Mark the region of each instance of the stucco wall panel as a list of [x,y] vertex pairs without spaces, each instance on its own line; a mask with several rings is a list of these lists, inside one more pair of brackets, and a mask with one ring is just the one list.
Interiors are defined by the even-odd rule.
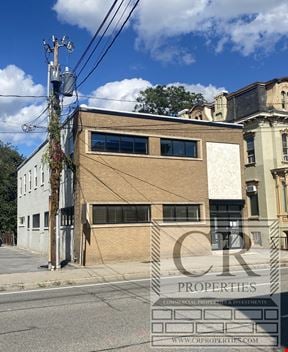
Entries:
[[207,142],[207,159],[208,181],[208,187],[209,199],[242,199],[241,182],[240,148],[238,144],[215,143]]

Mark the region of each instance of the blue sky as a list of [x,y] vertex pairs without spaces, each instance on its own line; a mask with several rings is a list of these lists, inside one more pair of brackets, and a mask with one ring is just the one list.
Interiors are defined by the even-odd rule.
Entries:
[[[121,100],[135,100],[139,91],[155,84],[182,83],[188,89],[203,93],[209,101],[217,92],[223,90],[233,91],[255,81],[266,81],[276,77],[287,76],[288,42],[288,0],[142,0],[128,25],[97,70],[80,89],[80,94],[105,98],[113,98]],[[2,28],[0,35],[1,44],[0,69],[0,94],[41,95],[46,93],[47,67],[43,51],[42,39],[50,40],[52,34],[61,37],[66,33],[75,44],[75,51],[70,55],[62,48],[60,55],[61,64],[73,67],[83,52],[113,1],[109,0],[33,0],[19,1],[0,2],[0,17]],[[45,138],[45,133],[24,134],[20,133],[22,124],[38,116],[45,106],[45,102],[38,99],[14,99],[0,98],[0,132],[0,139],[16,145],[21,152],[27,155]],[[133,109],[133,103],[110,101],[90,98],[83,102],[96,106],[115,109],[128,110]],[[92,60],[87,66],[88,70],[94,65]],[[40,125],[45,127],[45,115]],[[124,0],[124,4],[128,4],[129,0]],[[36,129],[36,133],[44,130]]]

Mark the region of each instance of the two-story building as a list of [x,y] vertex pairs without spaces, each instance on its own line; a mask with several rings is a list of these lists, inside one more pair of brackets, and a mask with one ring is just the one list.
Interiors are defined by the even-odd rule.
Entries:
[[[209,242],[209,249],[240,248],[243,244],[240,238],[235,238],[235,228],[239,228],[245,213],[244,164],[242,126],[232,123],[145,114],[107,110],[84,106],[80,106],[70,117],[69,122],[73,128],[73,135],[75,174],[73,183],[64,177],[62,186],[66,198],[73,200],[68,205],[73,207],[74,220],[71,244],[74,260],[85,265],[113,261],[150,260],[150,244],[152,224],[156,223],[167,233],[181,234],[194,231],[193,241],[188,242],[193,254],[201,254]],[[31,230],[27,226],[27,216],[40,213],[40,232],[32,231],[33,239],[25,247],[30,247],[42,230],[41,221],[48,209],[48,199],[43,197],[43,209],[38,205],[35,210],[29,204],[22,201],[23,196],[19,192],[18,219],[23,218],[24,223],[19,224],[19,245],[23,244]],[[43,151],[44,145],[19,168],[18,176],[19,180],[33,172],[33,167]],[[217,229],[224,222],[229,230],[226,238],[220,237]],[[204,232],[204,236],[197,236],[197,230]]]
[[[19,247],[28,249],[48,256],[49,240],[49,198],[50,192],[49,179],[50,177],[47,159],[48,151],[48,141],[44,141],[18,168],[18,186],[17,209],[18,217],[17,244]],[[73,257],[74,246],[73,235],[73,222],[74,216],[73,201],[73,174],[71,170],[65,166],[61,175],[60,196],[60,209],[58,225],[60,238],[58,251],[61,258],[68,261]],[[69,119],[63,125],[61,136],[62,147],[67,155],[73,157],[74,143],[72,131],[73,129],[73,120]]]

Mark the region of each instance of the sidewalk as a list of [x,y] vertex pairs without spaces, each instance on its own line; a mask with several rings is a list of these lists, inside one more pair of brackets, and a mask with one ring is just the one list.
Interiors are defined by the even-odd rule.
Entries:
[[[120,262],[122,263],[104,264],[91,267],[81,267],[77,265],[71,264],[61,270],[52,272],[47,270],[43,271],[21,273],[3,274],[0,275],[0,291],[14,291],[64,286],[97,283],[122,281],[129,280],[150,278],[151,263],[147,262]],[[212,266],[211,272],[222,272],[223,268],[223,257],[220,252],[213,252],[213,254],[208,256],[199,256],[183,258],[183,264],[186,270],[196,273],[200,273]],[[257,250],[253,249],[247,253],[243,254],[242,257],[251,269],[264,268],[269,268],[269,250]],[[172,259],[161,260],[161,275],[168,276],[179,275],[179,271],[175,269],[175,265]],[[230,271],[243,270],[235,256],[230,256]],[[288,267],[288,251],[281,251],[281,266]]]

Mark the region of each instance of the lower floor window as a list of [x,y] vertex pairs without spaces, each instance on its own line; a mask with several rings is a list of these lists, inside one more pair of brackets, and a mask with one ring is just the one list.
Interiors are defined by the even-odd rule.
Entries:
[[93,205],[93,224],[110,224],[133,223],[146,223],[150,222],[150,205]]
[[37,229],[40,228],[40,214],[34,214],[32,218],[32,225],[33,229]]
[[171,222],[176,221],[182,222],[195,221],[200,221],[200,205],[198,204],[196,204],[191,205],[163,205],[163,221]]
[[70,226],[74,224],[74,207],[66,207],[61,209],[61,226]]
[[261,232],[256,231],[258,232],[253,232],[251,233],[252,235],[253,240],[255,245],[259,245],[262,246],[262,239]]
[[48,228],[49,226],[49,212],[45,212],[44,215],[44,228]]

